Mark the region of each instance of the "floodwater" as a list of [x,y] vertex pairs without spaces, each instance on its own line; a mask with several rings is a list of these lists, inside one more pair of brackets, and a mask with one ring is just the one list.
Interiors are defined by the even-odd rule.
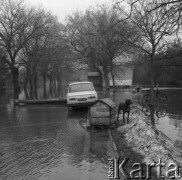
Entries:
[[[167,113],[166,114],[164,117],[157,118],[155,115],[155,121],[156,127],[160,130],[166,135],[174,142],[177,140],[181,140],[182,138],[182,89],[169,89],[167,90],[160,90],[160,91],[165,93],[168,99],[166,103],[162,104],[159,103],[158,109],[155,110],[159,110],[159,112],[165,109]],[[140,95],[133,93],[131,93],[131,91],[124,90],[126,91],[120,91],[115,93],[111,92],[109,93],[111,94],[105,96],[112,98],[110,99],[112,99],[118,104],[125,101],[125,99],[129,98],[133,99],[134,102],[141,104],[142,98],[142,94]],[[103,97],[103,94],[100,96]]]
[[3,180],[69,180],[103,180],[108,179],[108,158],[114,157],[112,146],[109,136],[108,130],[93,130],[87,131],[78,123],[82,118],[86,118],[87,112],[88,109],[79,109],[69,113],[66,105],[36,105],[13,107],[6,97],[4,95],[0,102],[7,102],[7,104],[1,104],[0,109],[0,179]]
[[[167,113],[166,114],[164,117],[157,118],[155,115],[155,121],[156,127],[160,130],[166,135],[174,142],[177,140],[181,140],[182,138],[182,89],[169,89],[167,90],[160,90],[160,91],[165,93],[168,99],[166,103],[162,104],[159,103],[159,109],[155,109],[158,110],[159,110],[159,112],[165,109]],[[113,99],[118,105],[120,101],[121,102],[123,102],[126,100],[125,99],[129,98],[133,99],[133,101],[138,103],[141,104],[142,98],[142,94],[140,95],[133,93],[130,92],[132,91],[121,91],[114,94],[113,92],[112,92],[107,96]]]
[[168,98],[168,101],[166,106],[167,110],[167,112],[166,116],[159,119],[156,123],[156,127],[169,137],[171,139],[172,139],[174,143],[177,140],[181,140],[182,138],[182,90],[168,90],[164,91]]
[[[103,180],[108,179],[108,158],[113,157],[114,155],[109,136],[107,130],[95,130],[87,131],[78,123],[82,118],[86,118],[87,109],[80,109],[70,112],[67,109],[64,105],[34,105],[15,107],[14,108],[9,99],[11,93],[0,97],[0,179],[5,180],[78,180]],[[167,110],[167,115],[156,122],[157,128],[161,130],[174,141],[182,138],[182,90],[166,90],[165,92],[168,97],[168,102],[166,106]],[[99,97],[110,97],[117,103],[122,102],[127,98],[131,98],[138,103],[141,99],[140,95],[133,94],[129,91],[126,90],[115,93],[112,92],[108,93],[99,92]]]

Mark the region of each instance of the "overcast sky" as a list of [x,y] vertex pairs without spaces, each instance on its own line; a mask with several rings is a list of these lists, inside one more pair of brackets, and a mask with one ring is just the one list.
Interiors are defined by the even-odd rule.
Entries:
[[106,4],[110,4],[115,0],[26,0],[27,3],[31,5],[44,7],[46,10],[50,10],[53,14],[53,15],[57,15],[59,20],[62,21],[64,21],[65,17],[73,12],[77,10],[82,11],[83,11],[88,8],[86,7],[93,6],[95,7],[97,4],[108,3]]

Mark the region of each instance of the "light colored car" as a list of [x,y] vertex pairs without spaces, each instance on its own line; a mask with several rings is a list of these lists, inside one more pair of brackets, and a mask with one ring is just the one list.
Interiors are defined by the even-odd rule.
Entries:
[[83,106],[87,106],[93,104],[97,99],[98,101],[98,97],[97,93],[94,88],[93,83],[88,81],[83,81],[85,82],[77,82],[69,84],[69,86],[67,96],[67,103],[68,107],[72,107],[70,109],[73,107]]

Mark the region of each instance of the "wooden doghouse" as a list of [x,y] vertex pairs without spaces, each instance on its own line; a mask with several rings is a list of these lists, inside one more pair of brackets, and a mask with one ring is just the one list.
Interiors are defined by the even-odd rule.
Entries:
[[90,109],[88,115],[89,124],[92,125],[107,125],[107,126],[111,125],[116,122],[116,103],[111,100],[112,99],[106,98],[104,99],[102,99],[95,102]]

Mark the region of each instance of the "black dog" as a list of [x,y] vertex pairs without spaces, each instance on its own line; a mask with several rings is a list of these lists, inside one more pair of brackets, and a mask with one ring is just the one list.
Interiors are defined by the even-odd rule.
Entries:
[[127,122],[128,124],[129,119],[130,109],[130,105],[134,103],[130,100],[132,99],[126,99],[125,103],[120,103],[118,107],[118,111],[117,122],[119,120],[119,116],[121,109],[123,112],[123,122],[125,125],[125,117],[124,119],[125,116],[126,111],[128,113]]

